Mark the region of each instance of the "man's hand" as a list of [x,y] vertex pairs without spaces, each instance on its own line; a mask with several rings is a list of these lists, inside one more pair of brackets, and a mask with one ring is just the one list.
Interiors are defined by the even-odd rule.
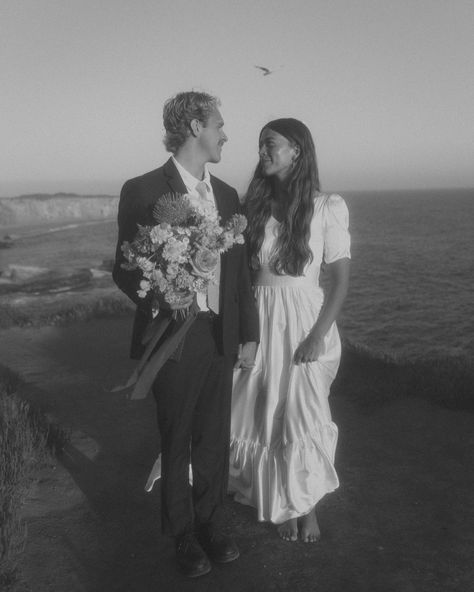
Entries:
[[257,348],[257,342],[248,342],[244,344],[239,346],[239,352],[237,360],[234,366],[234,369],[242,368],[244,370],[253,368],[255,365],[255,360]]
[[194,292],[190,294],[182,297],[178,302],[171,304],[170,305],[171,310],[180,310],[189,308],[193,302],[195,296]]
[[159,308],[163,310],[181,310],[189,308],[193,302],[195,297],[195,293],[192,293],[182,296],[179,301],[171,304],[166,301],[164,297],[160,292],[155,295],[155,299],[157,303]]

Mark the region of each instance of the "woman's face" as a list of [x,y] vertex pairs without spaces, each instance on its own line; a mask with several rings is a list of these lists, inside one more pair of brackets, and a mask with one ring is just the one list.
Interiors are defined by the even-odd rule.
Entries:
[[287,177],[299,152],[299,148],[295,146],[285,137],[269,128],[265,128],[261,134],[259,142],[259,154],[262,171],[265,176],[270,176],[275,175],[282,181]]

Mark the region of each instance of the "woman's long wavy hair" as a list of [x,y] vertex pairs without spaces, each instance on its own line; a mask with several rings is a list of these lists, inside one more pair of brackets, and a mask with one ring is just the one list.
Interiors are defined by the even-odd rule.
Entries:
[[[315,147],[310,131],[302,122],[292,118],[285,118],[272,121],[265,125],[260,132],[260,137],[265,129],[270,129],[282,135],[289,140],[292,145],[299,147],[300,152],[284,184],[284,189],[288,197],[283,204],[283,217],[279,234],[270,264],[274,272],[280,275],[285,274],[296,276],[302,275],[306,264],[312,260],[313,255],[309,245],[311,220],[314,212],[314,198],[319,189],[319,179]],[[247,240],[250,268],[257,271],[260,267],[258,254],[263,243],[266,224],[271,214],[274,180],[272,176],[264,176],[260,161],[256,168],[245,197],[244,205],[248,221]]]

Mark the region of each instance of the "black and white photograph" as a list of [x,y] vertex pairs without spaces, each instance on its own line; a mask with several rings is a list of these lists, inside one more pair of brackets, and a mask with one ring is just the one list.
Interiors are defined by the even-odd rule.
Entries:
[[474,5],[471,0],[266,0],[230,2],[214,0],[1,0],[0,9],[0,590],[15,592],[466,592],[474,589]]

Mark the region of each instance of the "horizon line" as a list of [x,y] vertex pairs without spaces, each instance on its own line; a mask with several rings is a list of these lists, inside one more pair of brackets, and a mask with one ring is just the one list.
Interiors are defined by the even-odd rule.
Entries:
[[[342,189],[323,189],[319,191],[322,193],[382,193],[426,192],[457,191],[474,191],[474,186],[464,186],[438,187],[412,188],[408,187],[400,188],[382,188],[360,189],[352,189],[348,188]],[[1,195],[0,199],[12,199],[28,197],[43,196],[48,196],[52,197],[59,196],[84,197],[119,197],[120,193],[110,193],[104,192],[90,193],[79,193],[72,191],[41,192],[25,193],[14,195]]]

